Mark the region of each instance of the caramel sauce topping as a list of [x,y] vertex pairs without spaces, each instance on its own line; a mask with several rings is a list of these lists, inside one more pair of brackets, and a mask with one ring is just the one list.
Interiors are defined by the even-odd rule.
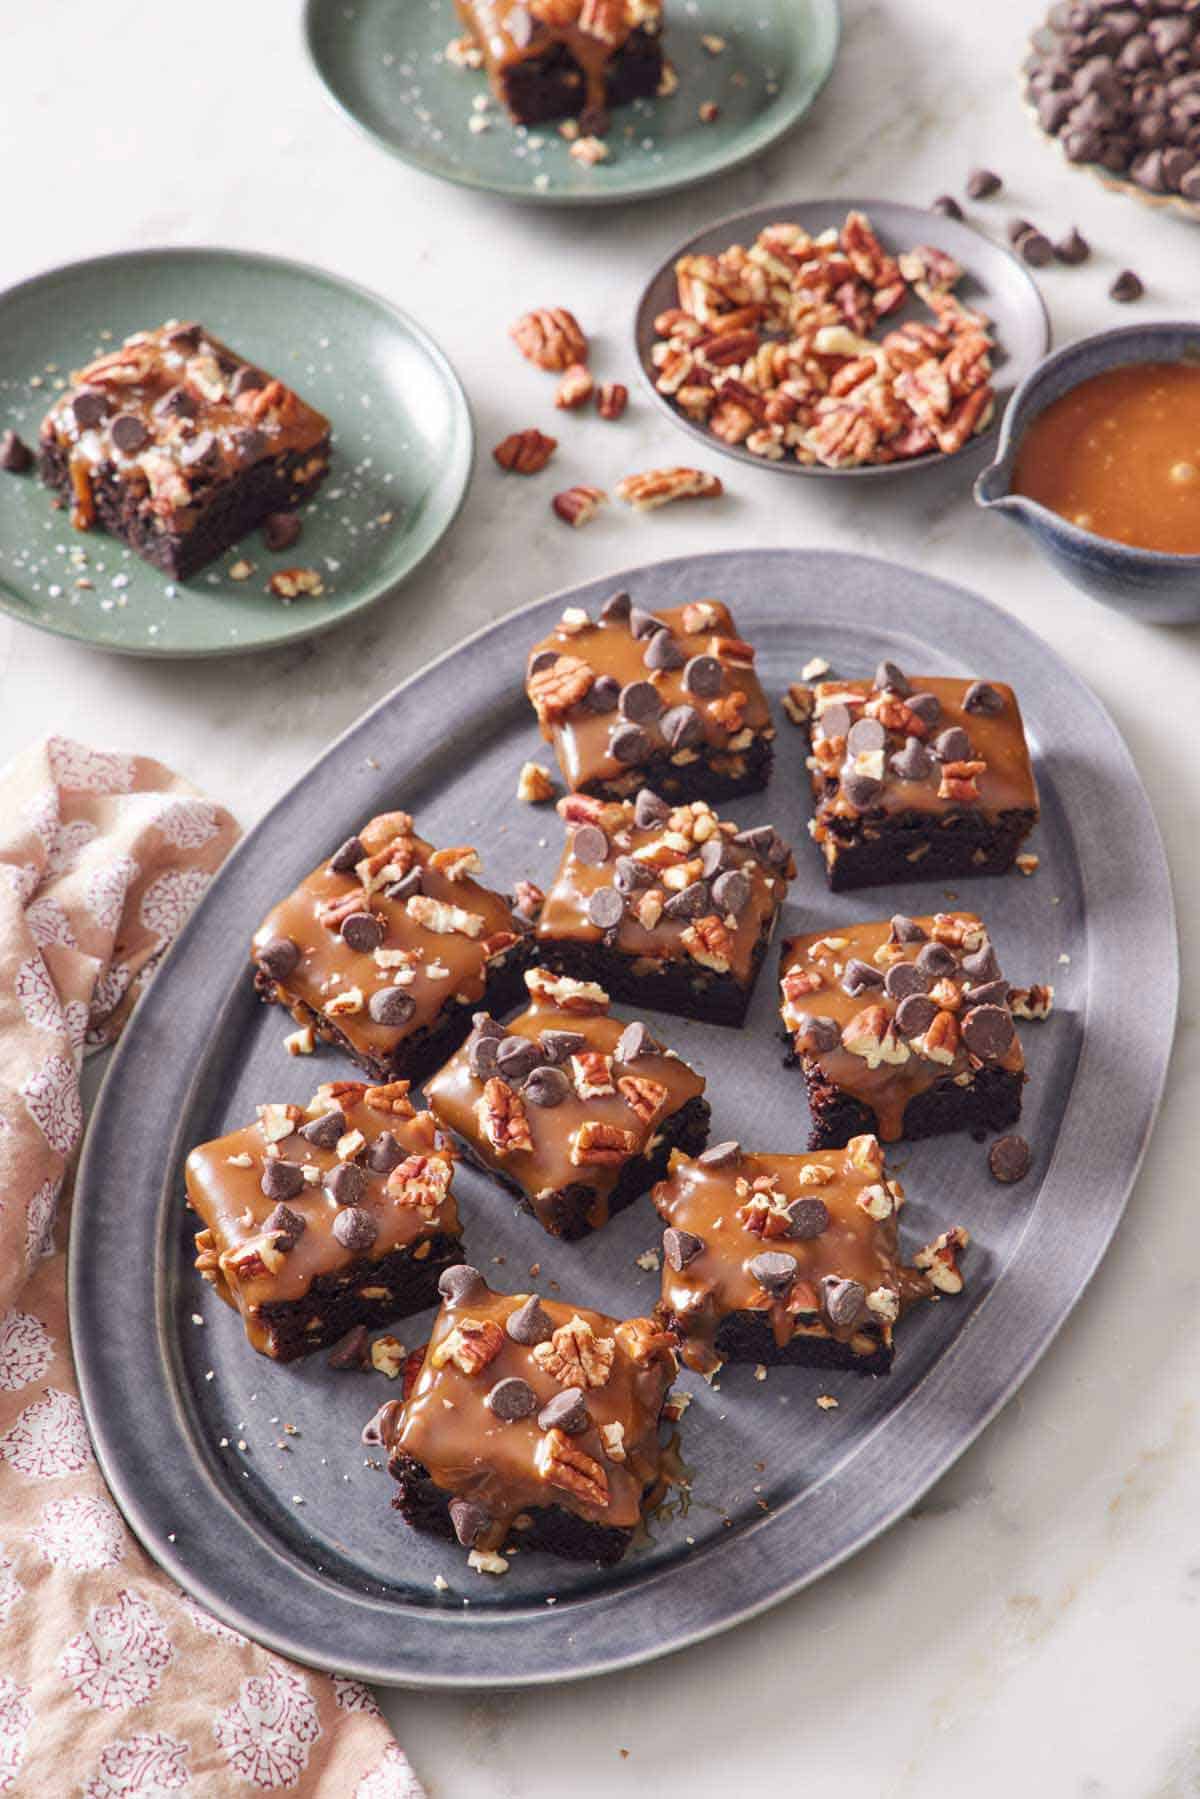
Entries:
[[[456,0],[458,15],[482,51],[495,94],[503,102],[503,73],[523,62],[536,60],[557,45],[566,49],[579,67],[583,88],[579,110],[604,108],[606,97],[606,77],[613,59],[637,28],[658,31],[661,7],[645,3],[634,5],[625,0]],[[602,32],[585,29],[591,23]]]

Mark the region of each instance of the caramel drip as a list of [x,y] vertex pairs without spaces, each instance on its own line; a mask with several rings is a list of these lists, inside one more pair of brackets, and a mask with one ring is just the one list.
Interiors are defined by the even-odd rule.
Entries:
[[[821,976],[821,987],[780,1006],[784,1024],[794,1032],[798,1013],[834,1019],[840,1030],[866,1008],[878,1005],[893,1020],[898,1005],[876,986],[852,996],[844,991],[841,978],[847,962],[854,957],[884,972],[897,961],[915,962],[924,943],[890,944],[891,926],[884,920],[798,936],[783,942],[780,971],[782,977],[795,968]],[[960,1041],[951,1062],[941,1063],[923,1056],[912,1042],[908,1059],[899,1065],[883,1062],[871,1069],[866,1059],[842,1047],[817,1055],[805,1049],[797,1036],[796,1049],[808,1062],[815,1062],[824,1078],[874,1110],[879,1138],[888,1143],[902,1138],[904,1113],[910,1099],[946,1079],[971,1078],[978,1067]],[[1017,1037],[997,1066],[1018,1073],[1025,1064]],[[981,921],[974,914],[959,912],[942,916],[981,928]],[[958,1018],[968,1007],[962,1000],[962,975],[948,977],[959,998]],[[929,934],[935,922],[931,916],[914,920]],[[885,945],[889,946],[886,961],[876,958]]]
[[608,41],[581,30],[577,20],[551,25],[533,17],[523,0],[457,0],[458,14],[482,51],[494,91],[503,104],[503,74],[509,69],[540,58],[549,48],[559,44],[569,52],[584,78],[584,99],[578,111],[605,108],[607,95],[607,76],[614,57],[633,34],[633,26],[623,21],[615,25]]
[[[634,1359],[623,1326],[603,1313],[549,1299],[541,1301],[555,1329],[579,1315],[598,1337],[614,1342],[612,1370],[602,1386],[585,1389],[590,1424],[569,1441],[601,1466],[608,1486],[608,1505],[597,1505],[541,1478],[534,1457],[544,1436],[537,1423],[538,1410],[565,1389],[533,1356],[532,1349],[514,1342],[504,1329],[507,1318],[530,1296],[492,1293],[482,1286],[457,1305],[444,1305],[435,1323],[421,1372],[400,1419],[393,1414],[384,1423],[384,1447],[391,1453],[408,1453],[424,1465],[437,1487],[480,1504],[495,1522],[484,1543],[493,1548],[503,1543],[513,1519],[529,1508],[560,1505],[582,1518],[628,1529],[640,1520],[644,1490],[656,1482],[660,1472],[659,1415],[675,1374],[674,1354],[648,1320],[636,1321],[654,1344],[644,1363]],[[467,1376],[452,1360],[435,1369],[432,1355],[463,1317],[496,1324],[503,1334],[500,1351],[480,1372]],[[483,1401],[499,1380],[515,1377],[527,1382],[538,1399],[537,1409],[522,1419],[498,1420]],[[625,1460],[614,1460],[606,1448],[602,1426],[621,1425]]]

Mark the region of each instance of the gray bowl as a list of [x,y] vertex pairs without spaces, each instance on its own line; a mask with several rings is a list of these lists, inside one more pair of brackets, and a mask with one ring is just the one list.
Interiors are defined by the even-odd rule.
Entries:
[[979,475],[973,491],[978,505],[1005,513],[1030,534],[1040,549],[1068,580],[1094,598],[1145,623],[1179,624],[1200,621],[1200,556],[1160,552],[1125,545],[1084,530],[1038,503],[1010,491],[1017,449],[1027,427],[1049,404],[1090,377],[1114,367],[1139,362],[1200,360],[1200,324],[1156,323],[1111,330],[1081,340],[1054,353],[1038,365],[1014,393],[1004,415],[996,460]]

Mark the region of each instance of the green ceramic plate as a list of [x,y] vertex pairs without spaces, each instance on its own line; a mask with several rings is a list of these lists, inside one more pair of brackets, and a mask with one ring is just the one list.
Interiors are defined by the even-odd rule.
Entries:
[[[33,444],[41,418],[70,370],[133,332],[172,317],[197,318],[246,357],[287,381],[334,422],[334,457],[329,477],[304,513],[304,536],[285,556],[271,556],[257,531],[243,541],[241,554],[255,566],[252,577],[239,582],[228,577],[237,555],[229,553],[185,583],[176,584],[101,532],[76,533],[34,476],[0,475],[0,609],[31,625],[114,651],[174,657],[231,654],[318,635],[392,591],[436,545],[458,512],[470,474],[474,439],[466,397],[444,353],[410,318],[378,296],[313,267],[260,255],[217,249],[164,249],[114,255],[65,266],[0,294],[0,428],[14,427]],[[326,594],[285,605],[265,590],[275,567],[300,564],[320,570]]]
[[[485,75],[449,64],[443,52],[459,31],[452,0],[306,0],[305,29],[309,53],[331,98],[351,121],[395,155],[444,179],[522,200],[555,203],[606,203],[644,198],[696,184],[758,156],[808,111],[834,65],[839,35],[838,0],[758,0],[740,7],[727,0],[668,0],[665,46],[680,81],[672,98],[637,102],[616,112],[608,141],[610,160],[589,168],[573,160],[555,128],[515,129],[493,100],[482,115],[473,109],[476,98],[490,95]],[[715,124],[700,123],[698,107],[714,100],[721,110]],[[716,57],[705,50],[700,39],[715,33],[728,47]],[[480,115],[489,128],[473,133],[469,122]]]

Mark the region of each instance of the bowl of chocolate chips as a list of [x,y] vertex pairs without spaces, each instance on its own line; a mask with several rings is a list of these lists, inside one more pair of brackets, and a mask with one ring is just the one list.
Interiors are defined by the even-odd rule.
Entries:
[[1044,26],[1034,33],[1025,65],[1026,99],[1043,131],[1055,140],[1069,161],[1087,168],[1108,186],[1147,202],[1200,220],[1200,5],[1191,0],[1068,0],[1053,7]]

